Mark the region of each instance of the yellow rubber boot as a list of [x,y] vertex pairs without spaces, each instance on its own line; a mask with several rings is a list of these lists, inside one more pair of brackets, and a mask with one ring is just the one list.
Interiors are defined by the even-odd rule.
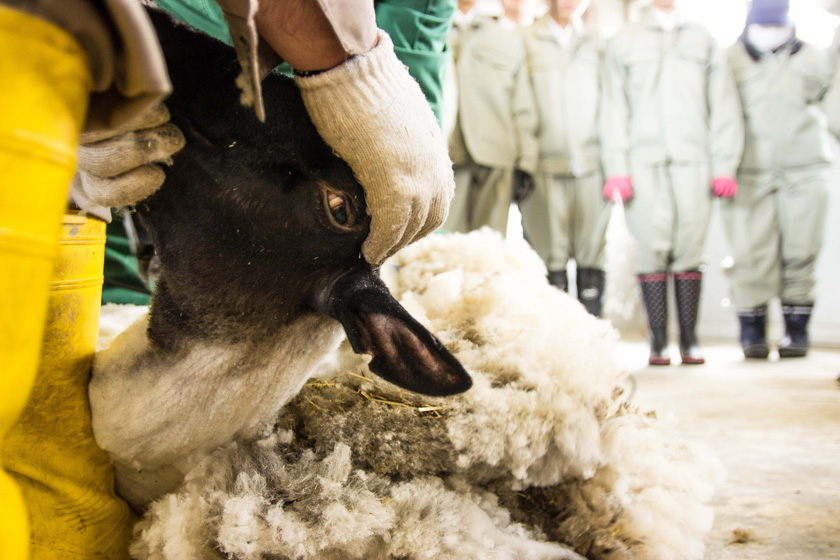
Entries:
[[[66,347],[78,343],[74,335],[65,338],[50,336],[48,344],[59,353],[65,348],[67,361],[80,369],[62,369],[46,361],[38,377],[36,397],[26,404],[35,377],[44,330],[48,296],[70,179],[74,170],[77,141],[87,108],[91,78],[86,54],[69,34],[50,24],[0,4],[0,354],[4,363],[0,370],[0,461],[20,486],[0,468],[0,560],[23,560],[29,557],[30,525],[33,558],[122,558],[126,553],[104,555],[105,546],[89,547],[88,528],[101,520],[87,510],[78,500],[99,501],[95,493],[78,492],[66,499],[71,488],[88,486],[61,478],[63,474],[72,474],[87,482],[93,476],[102,484],[103,473],[85,463],[84,472],[78,458],[89,455],[89,417],[80,417],[87,404],[84,386],[90,373],[80,373],[89,363],[92,346]],[[108,526],[121,525],[118,538],[112,540],[125,550],[127,507],[113,497],[109,500],[117,505],[108,511]],[[91,318],[79,319],[58,310],[63,323],[59,330],[83,329],[89,337]],[[40,403],[43,395],[51,395],[51,401]],[[32,429],[32,420],[45,423]],[[27,404],[20,423],[15,420]],[[111,476],[103,484],[113,485]]]
[[30,398],[20,418],[7,435],[5,464],[21,487],[32,521],[31,553],[33,560],[56,560],[119,559],[128,558],[128,544],[133,523],[127,504],[114,495],[114,473],[108,456],[96,445],[92,432],[87,390],[97,336],[103,274],[105,235],[105,223],[97,219],[70,214],[65,216],[60,242],[59,254],[51,284],[46,325],[37,376]]

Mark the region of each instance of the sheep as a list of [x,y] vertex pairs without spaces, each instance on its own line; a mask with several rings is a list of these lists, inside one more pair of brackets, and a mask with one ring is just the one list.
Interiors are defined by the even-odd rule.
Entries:
[[234,49],[176,22],[164,12],[149,9],[173,80],[174,94],[166,101],[174,122],[185,134],[187,146],[175,156],[162,189],[136,207],[137,220],[147,228],[160,260],[160,273],[150,311],[96,356],[89,392],[95,440],[114,460],[118,491],[137,510],[181,483],[184,473],[222,444],[253,433],[299,391],[318,362],[341,341],[341,326],[356,351],[371,355],[370,369],[407,389],[432,395],[448,395],[466,391],[472,382],[458,361],[396,302],[359,250],[370,228],[362,189],[345,162],[336,157],[315,131],[293,81],[276,73],[266,78],[263,85],[268,114],[264,126],[240,103],[235,81],[238,71]]
[[346,342],[319,364],[313,377],[260,434],[228,443],[190,470],[180,488],[153,503],[137,528],[131,554],[141,560],[218,558],[450,560],[587,558],[591,560],[700,560],[713,517],[709,501],[723,474],[719,462],[705,448],[682,441],[669,432],[667,423],[627,403],[625,375],[614,359],[615,333],[607,322],[590,317],[577,301],[547,284],[545,267],[533,250],[509,245],[497,234],[486,232],[432,236],[404,249],[385,264],[382,275],[395,297],[450,348],[474,379],[472,390],[452,398],[426,398],[373,377],[365,361]]

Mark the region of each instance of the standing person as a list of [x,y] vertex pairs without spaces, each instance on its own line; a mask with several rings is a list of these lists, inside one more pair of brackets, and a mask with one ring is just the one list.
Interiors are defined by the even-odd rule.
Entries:
[[578,298],[591,314],[601,317],[604,284],[605,236],[611,210],[601,194],[603,182],[598,124],[601,82],[601,53],[597,39],[586,32],[581,17],[588,4],[587,0],[551,0],[548,12],[526,31],[526,47],[529,71],[539,115],[539,155],[533,194],[520,204],[524,230],[529,240],[546,264],[550,283],[564,290],[568,290],[566,267],[570,257],[576,260]]
[[744,154],[738,170],[738,194],[722,204],[723,217],[735,263],[728,271],[733,303],[737,311],[741,329],[741,341],[746,358],[767,358],[769,350],[765,334],[767,304],[773,297],[780,297],[783,309],[786,334],[778,349],[781,358],[806,356],[809,345],[807,327],[814,303],[816,262],[823,240],[831,175],[832,154],[825,116],[819,106],[832,80],[833,66],[828,52],[802,42],[795,36],[795,25],[788,15],[789,0],[754,0],[741,38],[728,51],[746,117],[746,138]]
[[524,41],[520,27],[527,21],[527,0],[503,0],[504,15],[499,17],[478,16],[460,37],[457,57],[458,117],[450,143],[450,154],[453,160],[456,184],[454,209],[444,226],[449,231],[469,231],[486,225],[505,234],[515,183],[529,183],[536,166],[537,150],[535,135],[537,120],[525,62]]
[[452,26],[446,43],[452,55],[444,82],[444,102],[442,124],[443,132],[449,143],[449,154],[452,161],[456,183],[456,190],[444,228],[456,232],[466,232],[470,230],[468,219],[469,188],[472,168],[467,154],[459,119],[460,92],[458,81],[458,65],[464,36],[474,29],[477,11],[476,4],[477,0],[460,0],[453,16]]
[[642,12],[640,20],[621,31],[607,44],[604,95],[602,107],[602,146],[606,180],[603,191],[605,198],[619,197],[626,203],[627,223],[637,243],[636,267],[649,327],[651,365],[669,365],[667,326],[667,287],[669,272],[673,277],[680,331],[680,350],[683,365],[705,363],[695,332],[702,282],[703,249],[712,206],[712,196],[731,197],[736,191],[735,175],[743,146],[742,114],[735,85],[724,52],[703,25],[685,20],[675,5],[677,0],[656,0]]

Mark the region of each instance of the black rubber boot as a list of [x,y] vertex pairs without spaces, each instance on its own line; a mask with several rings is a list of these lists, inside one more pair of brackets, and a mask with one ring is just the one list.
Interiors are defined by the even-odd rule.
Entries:
[[766,359],[769,354],[769,346],[766,339],[766,306],[762,306],[746,311],[740,311],[737,313],[740,324],[740,340],[743,350],[745,358],[752,359]]
[[605,273],[603,270],[590,268],[579,268],[577,271],[577,284],[578,298],[590,314],[600,318],[602,315],[602,299],[605,283]]
[[550,284],[554,286],[563,291],[568,292],[568,280],[567,271],[565,269],[557,271],[548,271],[548,280]]
[[698,271],[674,273],[674,285],[680,331],[680,352],[683,365],[698,365],[706,362],[696,336],[696,328],[701,291],[702,273]]
[[667,274],[663,273],[638,275],[642,297],[648,320],[650,349],[649,365],[670,365],[670,358],[668,348],[667,319]]
[[809,349],[809,341],[807,329],[813,307],[812,305],[791,305],[783,303],[783,311],[786,330],[786,334],[779,346],[779,358],[805,357]]

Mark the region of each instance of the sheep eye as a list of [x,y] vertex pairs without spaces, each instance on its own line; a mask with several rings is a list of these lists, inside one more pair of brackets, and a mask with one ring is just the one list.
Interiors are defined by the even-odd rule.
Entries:
[[349,219],[349,211],[347,202],[342,196],[332,193],[328,193],[328,204],[330,213],[334,221],[339,225],[344,226],[348,225]]

